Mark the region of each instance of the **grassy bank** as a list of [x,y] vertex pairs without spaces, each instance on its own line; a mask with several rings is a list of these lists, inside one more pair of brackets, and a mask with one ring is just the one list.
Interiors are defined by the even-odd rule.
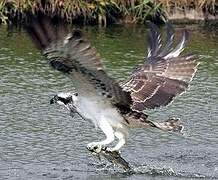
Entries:
[[175,0],[158,0],[158,2],[162,5],[163,9],[166,13],[169,19],[174,20],[180,20],[186,22],[190,22],[197,21],[195,22],[201,21],[214,20],[218,20],[218,2],[217,4],[216,0]]
[[159,3],[155,3],[151,0],[40,0],[0,0],[0,17],[1,23],[8,23],[11,21],[15,21],[20,22],[26,20],[26,13],[30,11],[34,13],[38,11],[39,9],[44,11],[49,14],[53,15],[57,15],[63,17],[68,21],[83,24],[99,24],[104,26],[111,23],[119,23],[123,22],[128,23],[143,23],[149,19],[160,20],[164,20],[164,12],[162,11]]
[[88,24],[98,24],[104,26],[111,23],[143,23],[147,20],[162,22],[166,20],[166,13],[169,17],[173,17],[175,14],[179,14],[174,18],[187,18],[186,15],[190,11],[193,16],[193,10],[198,13],[200,13],[200,16],[204,16],[206,11],[210,14],[214,14],[217,8],[216,5],[215,0],[180,0],[176,1],[172,0],[106,0],[0,0],[0,22],[6,24],[12,22],[21,22],[26,20],[27,12],[31,12],[35,13],[39,10],[43,10],[48,14],[61,16],[71,23]]

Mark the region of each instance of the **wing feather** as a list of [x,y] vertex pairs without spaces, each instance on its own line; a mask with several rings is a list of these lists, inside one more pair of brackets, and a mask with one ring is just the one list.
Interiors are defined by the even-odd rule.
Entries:
[[156,56],[162,45],[161,46],[161,41],[160,34],[159,34],[157,26],[152,23],[149,23],[149,27],[150,27],[148,34],[148,39],[149,43],[148,50],[148,58],[151,57],[152,57]]
[[167,33],[166,44],[165,46],[161,45],[160,35],[157,31],[156,25],[150,23],[149,28],[150,26],[149,37],[148,60],[144,65],[138,66],[132,74],[130,78],[127,82],[122,85],[123,90],[130,92],[131,96],[133,102],[131,107],[133,111],[141,112],[147,108],[152,109],[158,107],[167,105],[173,101],[175,97],[181,94],[186,90],[196,71],[199,63],[197,62],[198,56],[190,54],[181,56],[181,52],[184,50],[188,35],[187,31],[184,31],[182,37],[180,41],[174,49],[173,47],[174,31],[172,27],[168,22],[167,27]]
[[184,30],[183,35],[181,40],[175,48],[169,53],[165,56],[164,55],[164,59],[170,59],[168,58],[178,57],[183,50],[184,50],[185,46],[185,42],[187,41],[188,37],[188,33],[189,32],[185,31]]
[[141,81],[140,85],[141,84],[142,84],[140,88],[136,91],[134,91],[135,89],[135,87],[133,87],[133,92],[132,90],[131,96],[133,97],[133,101],[143,102],[150,98],[154,93],[155,95],[155,93],[163,82],[162,78],[160,78],[157,76],[150,76],[152,77],[147,77],[149,78],[145,81]]
[[26,30],[33,40],[37,46],[47,58],[52,67],[58,70],[68,74],[76,74],[74,72],[80,73],[84,77],[97,89],[101,89],[102,95],[104,94],[105,96],[110,97],[111,101],[118,106],[125,106],[129,107],[131,99],[129,93],[123,91],[119,84],[112,78],[108,76],[104,69],[100,56],[94,47],[92,47],[89,41],[83,36],[82,32],[78,30],[70,31],[67,29],[66,24],[64,24],[62,20],[49,17],[40,12],[36,16],[32,15],[29,16],[29,22],[26,26]]
[[174,30],[171,24],[170,23],[166,23],[167,27],[166,32],[167,30],[167,35],[166,44],[162,49],[160,53],[160,56],[163,57],[167,55],[173,48],[174,32]]

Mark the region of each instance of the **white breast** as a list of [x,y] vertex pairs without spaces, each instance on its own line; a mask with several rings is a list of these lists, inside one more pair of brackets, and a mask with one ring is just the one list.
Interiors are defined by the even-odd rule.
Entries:
[[113,127],[117,127],[121,123],[123,119],[115,107],[114,107],[110,104],[111,103],[106,101],[101,98],[93,97],[78,97],[78,98],[75,103],[76,108],[79,114],[83,116],[86,119],[93,121],[93,123],[97,126],[98,126],[100,121],[105,120],[103,121],[108,121],[111,125]]

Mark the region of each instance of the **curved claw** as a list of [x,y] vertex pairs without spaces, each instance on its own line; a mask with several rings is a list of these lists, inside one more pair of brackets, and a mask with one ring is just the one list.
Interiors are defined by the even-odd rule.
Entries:
[[100,153],[102,149],[102,145],[96,142],[91,142],[93,143],[89,143],[87,146],[87,149],[90,151],[97,153]]

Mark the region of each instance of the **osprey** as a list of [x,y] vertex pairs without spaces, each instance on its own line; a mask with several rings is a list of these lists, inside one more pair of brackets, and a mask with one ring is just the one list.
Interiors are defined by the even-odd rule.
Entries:
[[167,105],[173,101],[175,97],[185,92],[197,69],[198,63],[197,61],[198,57],[192,54],[180,55],[184,48],[188,35],[185,30],[180,41],[175,47],[174,44],[174,31],[171,25],[167,22],[166,31],[167,33],[165,45],[162,42],[160,34],[156,25],[149,23],[148,44],[148,54],[142,65],[138,65],[133,71],[128,80],[122,83],[119,83],[105,72],[100,56],[95,49],[83,35],[81,31],[75,30],[69,32],[63,22],[58,21],[44,15],[40,14],[31,17],[29,22],[25,28],[37,47],[42,51],[42,53],[47,59],[50,65],[55,69],[64,73],[72,79],[76,92],[59,93],[52,98],[50,104],[57,103],[63,105],[69,110],[72,116],[76,113],[86,120],[90,120],[105,133],[106,138],[99,142],[93,142],[88,144],[88,149],[100,152],[102,148],[113,142],[116,138],[119,142],[113,147],[107,149],[111,151],[119,151],[122,146],[126,143],[129,128],[136,127],[152,127],[167,131],[182,131],[183,127],[177,118],[173,118],[169,119],[163,122],[154,122],[148,119],[145,110],[152,109]]

